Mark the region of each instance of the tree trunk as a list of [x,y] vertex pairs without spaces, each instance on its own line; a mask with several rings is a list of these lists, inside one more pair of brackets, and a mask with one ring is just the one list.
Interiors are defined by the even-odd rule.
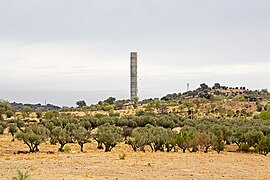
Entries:
[[187,148],[183,148],[183,153],[185,153],[186,149]]
[[38,152],[39,151],[38,146],[39,145],[34,145],[34,152]]
[[133,150],[134,150],[135,153],[137,150],[137,149],[136,145],[131,145]]
[[80,145],[81,149],[81,152],[83,152],[83,148],[84,144],[81,143]]
[[205,149],[204,153],[207,153],[208,152],[208,148],[210,147],[205,147]]
[[60,144],[60,146],[59,151],[62,152],[64,151],[63,148],[65,145],[66,144]]
[[97,150],[98,149],[103,149],[102,143],[98,142]]
[[110,152],[111,150],[111,146],[109,145],[105,145],[105,152]]
[[151,149],[153,153],[154,151],[154,149],[152,145],[150,143],[149,145]]
[[29,152],[32,153],[34,152],[34,148],[33,145],[28,143],[29,142],[24,141],[25,143],[29,148]]

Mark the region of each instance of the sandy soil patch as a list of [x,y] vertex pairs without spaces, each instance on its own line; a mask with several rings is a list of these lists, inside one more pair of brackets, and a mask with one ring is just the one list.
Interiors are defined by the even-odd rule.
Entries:
[[[52,146],[45,144],[40,147],[41,152],[33,154],[12,154],[19,150],[27,150],[27,146],[18,141],[12,142],[9,135],[0,136],[0,179],[10,179],[17,174],[17,169],[29,172],[32,180],[39,179],[270,179],[270,156],[264,156],[256,154],[248,154],[229,152],[224,152],[218,155],[216,152],[204,153],[189,153],[173,152],[169,153],[161,152],[154,153],[148,152],[144,153],[140,152],[133,152],[129,146],[122,144],[118,145],[111,153],[106,153],[95,149],[96,143],[87,144],[85,147],[86,153],[79,153],[79,146],[75,144],[70,144],[71,149],[77,152],[69,153],[63,153],[47,154],[46,151],[57,151],[58,146]],[[124,151],[127,156],[124,161],[119,159],[119,154]]]

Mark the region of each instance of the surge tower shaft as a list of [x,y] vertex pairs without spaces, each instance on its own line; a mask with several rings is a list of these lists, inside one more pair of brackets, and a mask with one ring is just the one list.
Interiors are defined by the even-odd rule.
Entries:
[[131,72],[130,77],[130,99],[133,100],[134,100],[134,98],[138,96],[137,78],[137,52],[131,52],[130,55],[130,74]]

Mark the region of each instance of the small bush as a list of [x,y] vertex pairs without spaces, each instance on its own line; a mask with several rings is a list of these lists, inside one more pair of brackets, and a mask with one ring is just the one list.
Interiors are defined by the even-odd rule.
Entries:
[[11,118],[14,114],[11,110],[7,110],[9,111],[6,111],[6,114],[7,118]]
[[72,152],[71,151],[71,148],[70,147],[66,145],[63,149],[63,152],[68,153]]
[[249,152],[249,150],[250,146],[248,144],[244,143],[240,145],[239,150],[240,151],[245,152]]
[[270,111],[262,111],[259,116],[260,119],[265,120],[269,120],[270,118]]
[[125,160],[126,156],[127,156],[125,152],[121,152],[119,155],[119,159],[121,160]]
[[49,110],[51,111],[46,112],[44,116],[45,119],[51,119],[55,117],[58,117],[59,115],[58,111],[54,110]]
[[37,111],[36,114],[36,118],[38,118],[38,119],[42,117],[42,112],[41,111]]
[[19,170],[17,170],[18,174],[17,176],[12,178],[12,180],[28,180],[30,176],[28,172],[29,171],[23,172]]

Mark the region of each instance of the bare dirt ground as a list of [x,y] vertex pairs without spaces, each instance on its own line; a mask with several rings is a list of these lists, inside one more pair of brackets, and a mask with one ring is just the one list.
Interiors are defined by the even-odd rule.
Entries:
[[[28,150],[27,146],[18,141],[11,142],[11,135],[0,135],[0,179],[10,179],[17,175],[17,170],[28,171],[32,180],[49,179],[135,179],[218,179],[270,179],[270,156],[264,156],[256,154],[249,154],[229,152],[224,152],[218,155],[216,152],[204,153],[189,153],[173,152],[169,153],[161,152],[154,153],[148,152],[144,153],[140,152],[132,152],[129,146],[122,144],[118,145],[112,152],[106,153],[96,149],[96,145],[94,142],[85,146],[85,153],[80,153],[78,144],[68,144],[76,152],[68,153],[56,153],[58,146],[52,146],[48,144],[43,144],[40,148],[41,152],[33,154],[12,154],[20,150]],[[127,155],[124,161],[119,159],[119,154],[124,151]],[[55,154],[47,154],[48,150],[56,152]]]

